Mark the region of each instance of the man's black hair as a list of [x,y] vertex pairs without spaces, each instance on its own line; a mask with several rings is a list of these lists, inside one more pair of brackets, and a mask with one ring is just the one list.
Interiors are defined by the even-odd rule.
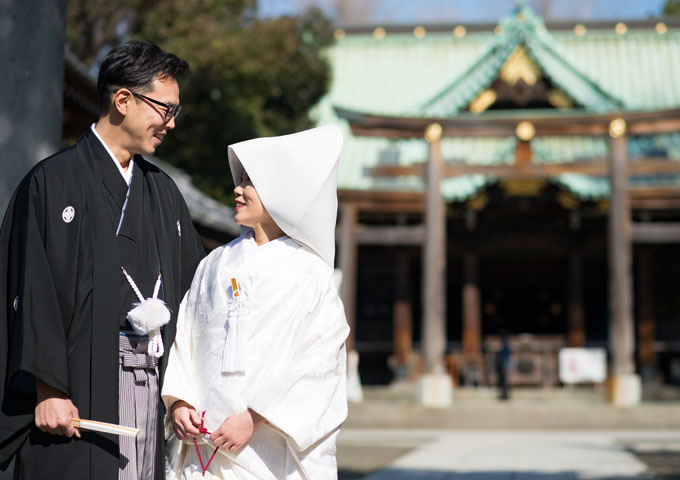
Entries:
[[189,64],[172,53],[166,53],[153,43],[146,41],[131,41],[110,51],[106,56],[100,67],[97,83],[97,92],[99,103],[100,116],[106,114],[109,110],[112,95],[120,88],[131,88],[141,93],[151,90],[151,84],[157,78],[162,80],[168,78],[178,79],[189,71]]

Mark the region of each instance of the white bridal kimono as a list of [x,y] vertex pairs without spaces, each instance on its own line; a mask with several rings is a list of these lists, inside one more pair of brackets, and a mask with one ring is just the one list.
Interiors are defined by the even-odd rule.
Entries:
[[[210,478],[211,474],[224,479],[333,479],[337,477],[335,443],[339,428],[347,415],[345,341],[349,330],[329,265],[317,255],[286,236],[257,247],[249,229],[241,237],[213,251],[199,266],[190,289],[180,307],[176,339],[171,350],[162,393],[167,407],[180,398],[194,406],[199,413],[205,411],[205,427],[212,433],[227,417],[250,408],[266,419],[243,448],[233,453],[220,448],[203,478],[201,464],[207,462],[215,448],[207,436],[199,440],[200,461],[192,439],[179,443],[170,427],[167,479]],[[238,281],[239,302],[234,295],[231,277]]]

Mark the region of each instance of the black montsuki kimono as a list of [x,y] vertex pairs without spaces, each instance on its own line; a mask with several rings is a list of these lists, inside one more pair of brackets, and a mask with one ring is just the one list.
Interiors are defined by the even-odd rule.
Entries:
[[[80,440],[45,434],[34,426],[35,391],[34,376],[68,394],[82,418],[118,423],[118,346],[125,281],[120,269],[121,255],[101,167],[103,159],[113,164],[111,158],[92,131],[88,130],[76,144],[39,163],[23,180],[11,200],[0,231],[0,386],[0,466],[5,467],[18,450],[16,466],[21,478],[40,479],[45,478],[118,479],[119,456],[117,436],[84,431]],[[165,351],[169,351],[174,338],[177,308],[190,284],[196,267],[204,255],[204,249],[194,228],[185,203],[176,186],[166,174],[139,156],[135,156],[135,176],[142,175],[146,206],[152,215],[144,222],[152,222],[157,256],[152,262],[162,270],[162,295],[173,314],[171,322],[163,328]],[[158,478],[162,478],[162,448],[159,442],[157,465]],[[166,365],[161,361],[161,373]]]

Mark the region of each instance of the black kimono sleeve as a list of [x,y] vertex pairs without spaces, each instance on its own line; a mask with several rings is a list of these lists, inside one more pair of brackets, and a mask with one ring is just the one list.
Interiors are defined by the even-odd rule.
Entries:
[[[177,314],[181,301],[191,285],[196,268],[205,255],[205,248],[198,233],[194,227],[190,213],[183,198],[176,186],[169,182],[163,182],[162,187],[156,189],[160,192],[162,198],[166,195],[166,202],[174,206],[172,216],[168,216],[168,212],[162,217],[167,217],[163,223],[169,224],[168,228],[160,228],[171,235],[162,235],[158,238],[164,274],[169,273],[168,277],[173,279],[169,288],[164,292],[166,301],[172,312],[172,321],[163,328],[163,334],[165,351],[169,352],[175,337]],[[160,384],[162,387],[163,375],[167,362],[167,354],[161,360],[159,365],[161,375]],[[171,258],[162,258],[170,253]]]
[[180,228],[184,233],[181,237],[180,245],[182,261],[180,279],[180,285],[181,293],[179,300],[181,301],[191,285],[194,274],[201,260],[205,257],[206,251],[201,239],[195,228],[187,206],[183,199],[180,198]]
[[[2,300],[0,307],[0,376],[3,385],[0,418],[0,466],[6,465],[19,446],[32,421],[35,404],[35,376],[70,396],[71,392],[68,355],[67,332],[73,301],[57,292],[75,292],[79,239],[81,202],[73,201],[71,194],[59,191],[60,184],[47,184],[45,170],[37,166],[22,182],[11,201],[0,232],[0,263],[2,274],[0,289]],[[50,195],[49,189],[54,189],[56,195]],[[59,203],[65,196],[70,198]]]

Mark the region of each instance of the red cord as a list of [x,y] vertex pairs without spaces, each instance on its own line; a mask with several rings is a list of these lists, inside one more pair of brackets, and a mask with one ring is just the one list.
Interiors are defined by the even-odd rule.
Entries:
[[202,458],[200,452],[199,447],[198,447],[196,438],[193,438],[195,446],[199,459],[203,473],[203,477],[205,474],[205,470],[206,470],[203,464]]
[[[202,476],[204,476],[207,470],[215,455],[219,449],[219,447],[216,447],[209,460],[205,466],[204,466],[201,454],[197,442],[196,438],[193,438],[196,450],[198,455],[202,470]],[[204,426],[204,418],[206,411],[204,410],[201,417],[201,423],[198,431],[202,434],[211,434]]]

